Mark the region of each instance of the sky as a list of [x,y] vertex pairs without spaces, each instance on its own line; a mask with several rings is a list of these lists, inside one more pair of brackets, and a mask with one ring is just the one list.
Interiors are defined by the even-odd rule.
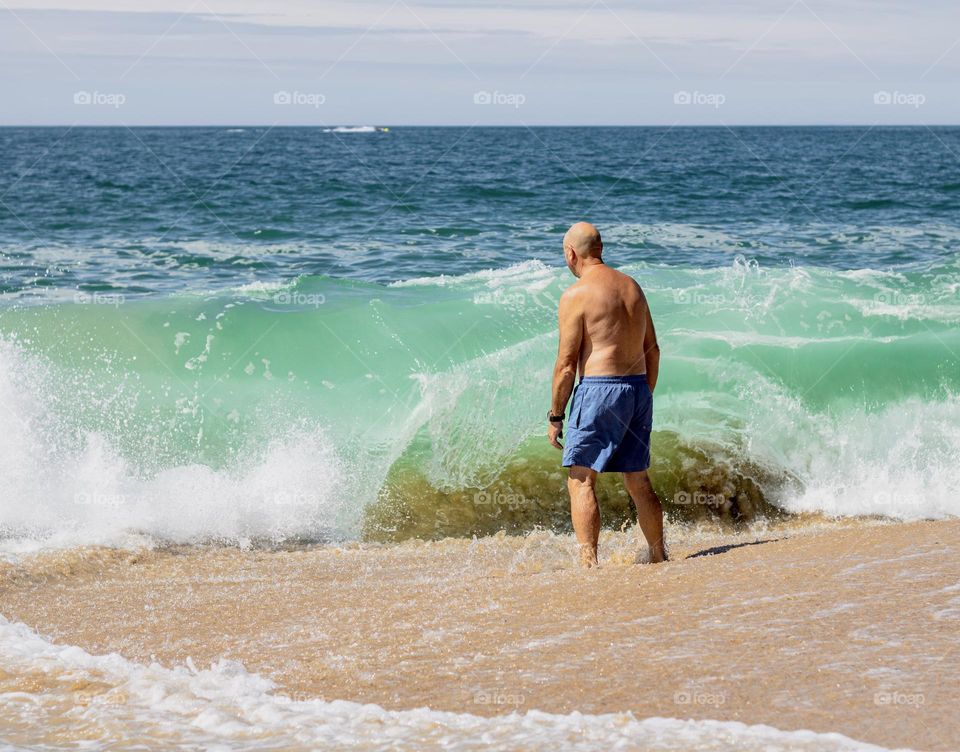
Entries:
[[953,0],[654,0],[430,0],[0,0],[0,125],[553,125],[960,124],[960,4]]

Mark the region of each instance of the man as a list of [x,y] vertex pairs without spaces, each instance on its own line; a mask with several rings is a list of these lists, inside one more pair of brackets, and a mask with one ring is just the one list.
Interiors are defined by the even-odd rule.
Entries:
[[[578,280],[563,293],[559,305],[559,350],[554,371],[548,437],[555,448],[563,449],[563,466],[569,468],[568,486],[571,502],[571,514],[583,567],[595,567],[601,519],[594,486],[599,472],[620,472],[637,509],[638,521],[649,546],[651,563],[666,561],[662,508],[646,473],[650,460],[650,438],[652,423],[652,397],[659,370],[659,349],[649,308],[642,289],[632,278],[605,265],[602,259],[603,244],[597,228],[583,221],[571,226],[562,241],[567,266]],[[565,408],[573,390],[565,447],[561,446]],[[578,369],[582,379],[574,392],[574,383]]]

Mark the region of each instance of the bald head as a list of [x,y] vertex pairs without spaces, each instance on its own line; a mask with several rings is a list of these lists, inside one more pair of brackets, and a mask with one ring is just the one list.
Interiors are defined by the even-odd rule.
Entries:
[[571,248],[579,258],[589,257],[600,258],[603,248],[600,234],[595,226],[587,222],[578,222],[571,226],[565,235],[563,241],[564,249]]

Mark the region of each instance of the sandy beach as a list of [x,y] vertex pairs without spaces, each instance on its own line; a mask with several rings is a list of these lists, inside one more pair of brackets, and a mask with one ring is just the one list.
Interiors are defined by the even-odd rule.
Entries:
[[[485,716],[537,710],[560,714],[630,712],[635,716],[726,720],[840,734],[886,747],[950,751],[960,741],[957,622],[960,611],[960,521],[895,523],[811,520],[788,522],[740,536],[716,529],[670,527],[671,561],[662,565],[633,564],[639,545],[636,529],[603,533],[600,570],[574,569],[571,538],[544,533],[384,545],[366,544],[278,551],[185,547],[135,552],[95,548],[38,555],[0,571],[0,613],[12,622],[22,622],[58,644],[78,645],[92,654],[118,653],[137,663],[206,666],[226,657],[273,681],[293,699],[353,700],[395,710],[426,708]],[[32,675],[0,674],[1,691],[39,692],[50,679],[39,671]]]
[[0,60],[0,156],[0,752],[960,752],[960,96],[960,3],[937,2],[452,2],[0,0]]

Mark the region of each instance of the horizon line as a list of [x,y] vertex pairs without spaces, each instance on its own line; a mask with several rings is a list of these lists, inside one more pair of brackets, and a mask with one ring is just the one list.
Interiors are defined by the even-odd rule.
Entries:
[[0,123],[0,128],[212,128],[294,128],[327,129],[351,127],[403,128],[513,128],[517,129],[540,128],[659,128],[670,129],[693,128],[855,128],[859,127],[882,128],[901,128],[960,127],[960,123],[876,123],[860,122],[838,123],[737,123],[703,124],[579,124],[534,123],[514,124],[465,124],[461,123],[447,124],[423,123],[414,124],[368,123],[353,122],[334,124],[225,123],[118,123]]

